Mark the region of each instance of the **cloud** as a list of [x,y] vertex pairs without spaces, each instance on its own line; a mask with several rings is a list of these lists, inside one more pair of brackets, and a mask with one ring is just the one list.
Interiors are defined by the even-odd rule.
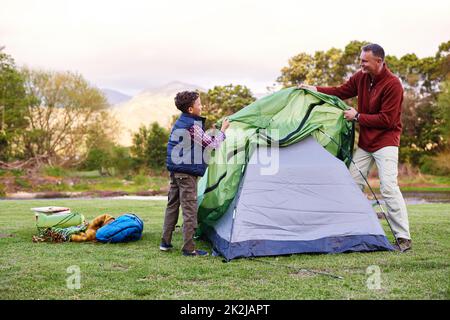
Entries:
[[175,80],[191,82],[202,81],[201,86],[214,82],[219,84],[238,81],[258,90],[273,82],[290,57],[302,51],[311,53],[317,50],[326,50],[332,47],[343,48],[350,40],[365,40],[377,42],[384,46],[388,54],[402,55],[412,51],[421,56],[429,56],[435,53],[439,44],[450,39],[450,4],[446,1],[402,1],[379,0],[368,5],[355,0],[342,2],[330,1],[302,2],[290,0],[272,1],[237,0],[221,1],[159,1],[49,0],[43,1],[3,0],[0,15],[0,42],[19,64],[26,64],[32,67],[77,71],[99,86],[125,90],[129,92]]

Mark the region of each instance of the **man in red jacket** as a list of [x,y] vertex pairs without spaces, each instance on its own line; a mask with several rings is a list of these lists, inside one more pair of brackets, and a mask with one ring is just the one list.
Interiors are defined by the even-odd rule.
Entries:
[[[345,119],[349,121],[356,121],[360,125],[358,148],[355,152],[353,160],[367,178],[371,166],[375,163],[377,165],[380,181],[380,190],[388,209],[388,216],[399,243],[398,250],[405,251],[411,248],[411,240],[406,205],[397,182],[398,166],[398,150],[402,128],[401,119],[401,107],[403,99],[403,89],[400,81],[387,67],[384,61],[384,51],[382,47],[376,44],[370,44],[363,47],[360,56],[360,63],[361,69],[351,76],[349,80],[339,87],[318,87],[301,84],[299,87],[321,92],[327,94],[336,96],[343,100],[358,96],[358,110],[351,108],[344,112]],[[364,189],[364,180],[353,163],[349,168],[353,177],[362,190]]]

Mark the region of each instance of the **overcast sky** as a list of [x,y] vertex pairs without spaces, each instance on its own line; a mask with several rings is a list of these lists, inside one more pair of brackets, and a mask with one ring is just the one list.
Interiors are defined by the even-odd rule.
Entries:
[[440,43],[450,40],[450,1],[432,0],[423,1],[409,0],[358,0],[324,1],[278,0],[274,1],[254,0],[184,0],[144,1],[134,0],[121,1],[107,0],[0,0],[0,46],[6,46],[6,52],[14,57],[18,65],[56,70],[68,70],[80,72],[93,84],[101,88],[111,88],[130,94],[175,80],[199,85],[205,88],[232,83],[246,85],[256,92],[262,92],[275,81],[290,57],[302,52],[312,53],[317,50],[326,50],[332,47],[342,48],[352,40],[364,40],[381,44],[387,53],[399,56],[408,53],[415,53],[420,57],[434,55]]

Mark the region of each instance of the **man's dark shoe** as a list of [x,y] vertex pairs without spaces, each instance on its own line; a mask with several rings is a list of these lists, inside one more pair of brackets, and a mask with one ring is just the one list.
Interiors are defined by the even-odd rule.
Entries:
[[404,252],[410,250],[412,247],[412,242],[410,239],[398,238],[398,245],[395,241],[394,243],[394,247],[397,251]]
[[183,255],[186,256],[207,256],[209,255],[207,251],[201,250],[195,250],[191,252],[185,251],[183,249]]
[[168,251],[173,248],[173,245],[169,244],[164,243],[166,242],[161,242],[160,245],[160,247],[159,247],[161,251]]

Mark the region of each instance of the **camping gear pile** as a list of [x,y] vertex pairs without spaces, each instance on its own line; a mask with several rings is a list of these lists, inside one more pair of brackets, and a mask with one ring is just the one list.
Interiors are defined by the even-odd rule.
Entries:
[[[98,217],[89,223],[81,213],[72,213],[70,208],[62,207],[41,207],[30,209],[35,213],[36,225],[39,234],[32,237],[32,242],[62,242],[71,241],[72,236],[77,235],[77,239],[82,238],[85,233],[91,231],[93,237],[87,237],[88,240],[106,243],[110,242],[115,243],[133,241],[141,239],[144,225],[142,220],[135,214],[129,213],[122,215],[115,219],[110,216],[105,214]],[[99,225],[95,222],[101,220],[106,222]],[[103,219],[104,216],[108,216],[108,219]]]
[[33,242],[42,242],[46,241],[55,242],[60,242],[69,241],[72,234],[85,231],[87,226],[84,215],[75,212],[71,212],[70,208],[64,207],[51,206],[47,207],[42,207],[30,208],[35,214],[36,226],[39,234],[32,237]]
[[[359,251],[393,250],[369,202],[350,176],[347,166],[350,164],[354,138],[354,125],[343,118],[343,111],[349,107],[336,97],[297,88],[287,88],[258,100],[229,117],[231,130],[227,130],[227,138],[220,148],[211,153],[209,167],[198,185],[198,204],[199,234],[210,240],[215,254],[224,256],[226,260],[243,257],[266,256],[310,252],[319,253],[331,253]],[[266,164],[261,158],[268,153],[275,156],[277,171],[271,174],[263,174]]]

